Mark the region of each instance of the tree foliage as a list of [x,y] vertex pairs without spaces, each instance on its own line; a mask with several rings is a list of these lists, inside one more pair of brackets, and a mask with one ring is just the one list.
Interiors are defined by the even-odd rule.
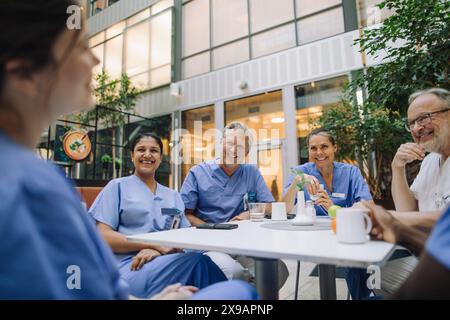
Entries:
[[[344,98],[341,104],[333,108],[326,109],[315,125],[326,129],[334,135],[338,143],[338,148],[337,159],[344,160],[356,159],[359,167],[364,177],[368,183],[372,194],[376,198],[380,198],[383,194],[384,187],[387,183],[384,168],[389,165],[399,145],[403,143],[409,139],[409,134],[405,131],[404,122],[398,111],[394,111],[384,107],[380,107],[373,102],[367,101],[364,105],[359,106]],[[374,162],[376,166],[374,171],[371,166]]]
[[[432,87],[441,87],[450,89],[449,77],[450,51],[450,0],[384,0],[377,6],[381,9],[387,8],[394,12],[382,25],[362,30],[360,38],[355,41],[354,45],[358,45],[364,54],[377,58],[382,58],[382,63],[368,68],[354,77],[344,92],[341,105],[332,108],[328,108],[316,124],[329,130],[336,136],[339,145],[338,154],[339,159],[356,159],[363,175],[367,180],[373,196],[379,198],[389,194],[391,173],[390,164],[399,145],[411,139],[404,127],[404,119],[408,105],[407,98],[414,91]],[[367,93],[367,97],[363,103],[357,101],[356,91]]]
[[[106,128],[111,129],[112,139],[112,162],[119,166],[123,164],[116,156],[116,128],[122,129],[128,116],[123,112],[131,113],[135,113],[136,102],[139,92],[132,84],[127,74],[122,74],[120,79],[111,79],[104,69],[96,78],[97,85],[94,92],[96,98],[97,106],[95,109],[77,115],[78,121],[85,124],[94,122],[97,114],[98,124]],[[116,178],[116,170],[113,170],[113,177]]]
[[395,12],[382,25],[376,28],[368,28],[364,29],[360,38],[355,41],[362,51],[371,56],[383,58],[383,63],[367,69],[367,73],[363,74],[350,83],[353,89],[367,87],[370,101],[399,112],[404,115],[407,109],[407,98],[414,91],[432,87],[439,87],[450,89],[449,73],[450,57],[450,1],[446,0],[386,0],[377,5],[380,9],[387,8]]
[[98,113],[98,118],[102,125],[109,128],[114,128],[123,126],[127,117],[123,112],[134,113],[136,104],[136,100],[139,93],[136,87],[133,86],[128,75],[122,74],[121,79],[111,79],[107,72],[104,69],[96,78],[97,85],[94,90],[97,106],[100,106],[97,111],[94,109],[87,112],[79,113],[78,118],[79,122],[84,123],[90,123],[95,120],[96,113]]

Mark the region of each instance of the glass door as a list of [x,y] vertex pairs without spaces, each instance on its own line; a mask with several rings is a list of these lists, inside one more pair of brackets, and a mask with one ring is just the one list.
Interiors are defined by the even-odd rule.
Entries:
[[286,161],[285,152],[286,145],[284,140],[279,140],[277,141],[272,141],[268,143],[259,143],[257,149],[257,165],[267,185],[275,200],[276,201],[281,201],[283,189],[284,174],[289,174],[283,172],[283,168],[287,168]]
[[281,90],[278,90],[257,95],[225,102],[225,123],[226,125],[234,121],[238,121],[246,125],[253,133],[253,147],[248,160],[251,163],[257,164],[269,189],[276,200],[281,199],[283,184],[283,179],[285,174],[283,170],[287,167],[284,162],[286,153],[283,151],[285,138],[285,122],[282,104],[282,97]]

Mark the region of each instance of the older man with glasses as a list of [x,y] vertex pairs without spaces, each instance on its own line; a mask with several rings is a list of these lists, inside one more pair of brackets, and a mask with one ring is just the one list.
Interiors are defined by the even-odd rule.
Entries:
[[[414,142],[401,145],[396,154],[392,163],[392,193],[397,211],[414,211],[429,212],[442,211],[446,204],[450,202],[450,164],[448,160],[450,155],[450,108],[450,93],[443,89],[435,88],[418,92],[410,96],[407,122],[406,127],[413,137]],[[419,174],[410,188],[406,182],[405,165],[415,160],[423,160]],[[426,157],[425,152],[430,152]]]
[[[450,203],[450,92],[440,88],[433,88],[413,93],[410,97],[406,124],[406,128],[411,134],[414,142],[402,144],[399,148],[392,162],[392,182],[391,189],[396,209],[392,214],[394,218],[407,225],[423,232],[429,232]],[[392,260],[381,271],[381,290],[375,290],[376,293],[383,294],[393,293],[416,267],[418,258],[410,256]],[[422,161],[420,170],[412,185],[408,186],[406,175],[406,165],[416,160]],[[396,251],[396,256],[405,256],[404,252]]]

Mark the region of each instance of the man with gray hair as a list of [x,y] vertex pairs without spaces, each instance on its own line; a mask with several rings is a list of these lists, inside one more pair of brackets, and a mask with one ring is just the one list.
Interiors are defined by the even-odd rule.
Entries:
[[[396,210],[391,215],[404,224],[418,229],[422,231],[430,231],[450,203],[450,92],[440,88],[433,88],[416,92],[410,96],[407,117],[406,128],[411,134],[414,142],[405,143],[400,146],[392,162],[392,182],[391,189]],[[412,256],[390,261],[382,270],[382,289],[380,293],[385,294],[394,292],[415,268],[418,259]],[[406,175],[406,165],[416,160],[422,161],[420,170],[412,185],[408,186]]]
[[[450,92],[444,89],[433,88],[412,94],[409,99],[408,118],[406,128],[412,135],[414,142],[404,144],[400,146],[392,162],[392,185],[391,190],[397,211],[412,211],[431,212],[442,211],[450,201],[450,164],[448,160],[450,153]],[[410,188],[407,184],[405,170],[405,165],[415,160],[423,160],[419,173]],[[426,157],[425,152],[430,152]]]
[[[254,165],[245,163],[245,158],[249,153],[252,142],[252,136],[250,130],[243,124],[239,122],[233,122],[224,127],[221,143],[222,148],[220,157],[213,160],[203,162],[191,168],[183,184],[180,192],[186,209],[186,215],[193,226],[205,223],[219,223],[249,219],[249,213],[246,204],[250,202],[257,202],[270,203],[275,201],[266,184],[258,168]],[[206,252],[210,257],[222,270],[229,279],[249,279],[252,273],[242,267],[243,264],[249,269],[253,269],[252,260],[244,257],[231,257],[226,254],[218,252]],[[288,274],[285,264],[280,264],[280,269],[283,275],[279,278],[281,285],[286,281]],[[232,258],[237,258],[238,262]]]
[[186,214],[192,225],[198,225],[206,222],[213,223],[219,223],[228,221],[249,219],[248,209],[246,205],[247,201],[252,202],[261,202],[272,203],[274,199],[267,186],[259,170],[255,165],[247,164],[245,160],[249,153],[252,142],[252,136],[250,130],[243,124],[239,122],[232,122],[224,128],[221,143],[222,148],[220,157],[202,163],[191,168],[181,188],[181,195],[186,207]]

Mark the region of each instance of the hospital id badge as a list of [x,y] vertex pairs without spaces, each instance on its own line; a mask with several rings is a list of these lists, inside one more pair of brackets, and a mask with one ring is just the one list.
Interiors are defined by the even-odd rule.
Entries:
[[170,229],[178,229],[180,224],[181,220],[179,216],[174,216],[174,217],[171,224]]
[[171,217],[171,221],[170,218],[166,220],[165,229],[178,229],[180,225],[181,221],[181,211],[175,208],[161,208],[161,212],[163,216],[167,216]]
[[248,193],[245,193],[243,197],[243,201],[244,211],[247,211],[248,209]]
[[332,193],[332,197],[335,198],[345,198],[346,195],[343,193]]

